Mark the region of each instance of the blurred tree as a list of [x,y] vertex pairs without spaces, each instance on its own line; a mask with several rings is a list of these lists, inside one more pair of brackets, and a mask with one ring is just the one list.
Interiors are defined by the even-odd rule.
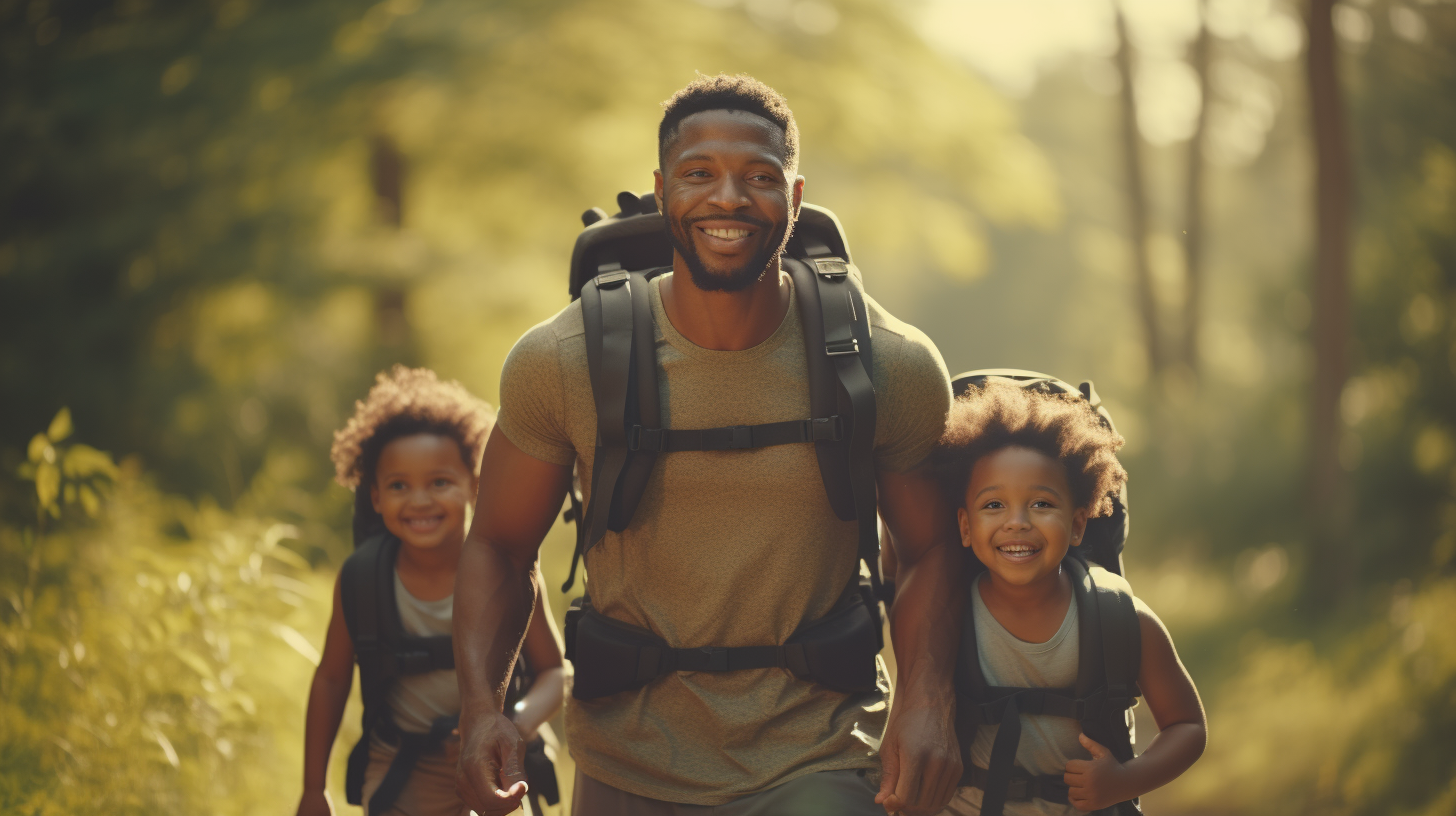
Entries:
[[1205,154],[1211,93],[1210,64],[1213,38],[1208,25],[1208,0],[1197,0],[1198,32],[1190,47],[1189,61],[1198,81],[1198,109],[1193,131],[1188,143],[1184,189],[1184,307],[1182,313],[1179,358],[1189,371],[1196,374],[1200,366],[1199,335],[1202,329],[1202,316],[1204,251],[1206,158]]
[[1148,371],[1154,380],[1160,377],[1166,364],[1163,333],[1149,254],[1148,199],[1142,154],[1142,137],[1139,129],[1133,46],[1120,2],[1114,5],[1114,17],[1118,46],[1115,59],[1120,80],[1120,137],[1122,148],[1128,238],[1130,242],[1138,311],[1141,320]]
[[1314,367],[1309,430],[1309,496],[1312,532],[1321,555],[1315,562],[1321,590],[1313,596],[1321,603],[1347,597],[1353,577],[1347,530],[1350,522],[1348,484],[1339,454],[1343,433],[1339,407],[1347,376],[1350,322],[1349,279],[1350,218],[1353,206],[1351,156],[1339,77],[1333,20],[1334,0],[1311,0],[1307,15],[1308,36],[1307,69],[1311,135],[1314,143],[1315,165],[1314,187],[1316,235],[1312,286]]

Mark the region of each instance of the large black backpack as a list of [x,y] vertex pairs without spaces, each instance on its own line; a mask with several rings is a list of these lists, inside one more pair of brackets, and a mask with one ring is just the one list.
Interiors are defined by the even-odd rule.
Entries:
[[[861,282],[838,219],[827,209],[803,203],[781,263],[792,278],[804,326],[811,416],[783,422],[701,429],[662,428],[653,321],[648,292],[650,279],[671,270],[673,251],[652,195],[623,192],[618,197],[619,213],[609,217],[597,207],[587,211],[573,253],[568,289],[571,297],[581,299],[589,372],[597,416],[597,437],[589,504],[583,509],[575,489],[567,517],[578,522],[575,554],[563,592],[570,589],[580,560],[610,530],[620,532],[629,526],[658,455],[677,451],[750,449],[790,443],[814,444],[829,504],[840,519],[859,521],[857,556],[869,569],[864,605],[875,615],[875,640],[879,643],[879,549],[873,455],[875,404],[870,328]],[[817,679],[814,656],[780,646],[671,649],[636,632],[636,643],[611,652],[616,664],[638,655],[636,675],[600,685],[589,682],[606,658],[585,667],[576,652],[578,624],[590,610],[589,598],[567,613],[567,650],[577,665],[576,695],[582,698],[594,684],[602,695],[638,685],[668,671],[709,671],[780,666]],[[620,636],[622,628],[588,621],[596,632]],[[863,674],[873,688],[873,659]]]
[[[1141,635],[1130,586],[1123,576],[1122,553],[1128,530],[1126,486],[1113,499],[1113,514],[1089,520],[1080,546],[1071,549],[1064,565],[1072,579],[1074,602],[1079,620],[1078,675],[1075,687],[1066,689],[990,687],[980,669],[972,602],[965,603],[955,678],[957,701],[957,728],[964,768],[961,784],[983,789],[982,816],[1001,816],[1005,801],[1033,799],[1067,803],[1067,789],[1060,774],[1034,777],[1013,764],[1021,730],[1020,713],[1062,716],[1077,720],[1087,736],[1108,748],[1121,763],[1132,759],[1134,736],[1130,711],[1140,693],[1137,684],[1141,654]],[[1048,375],[1016,369],[986,369],[960,374],[951,383],[956,397],[997,378],[1043,392],[1073,395],[1087,401],[1110,430],[1116,428],[1090,381],[1076,387]],[[979,725],[998,725],[988,769],[973,765],[970,752]],[[1135,799],[1098,812],[1112,816],[1133,816],[1141,812]],[[966,586],[983,566],[971,558]]]
[[[351,751],[347,762],[346,793],[348,803],[360,806],[372,734],[399,745],[394,758],[367,806],[366,813],[384,813],[396,802],[420,756],[439,748],[458,726],[458,714],[439,717],[423,735],[402,731],[394,722],[386,699],[391,687],[399,677],[455,668],[452,639],[449,635],[421,637],[406,633],[399,613],[395,588],[395,562],[402,542],[387,530],[370,504],[367,490],[361,486],[356,492],[353,526],[355,550],[341,567],[341,605],[359,669],[363,708],[361,737]],[[524,760],[532,796],[544,797],[550,805],[559,801],[554,770],[544,751],[544,742],[540,736],[528,746]],[[529,687],[534,677],[522,653],[510,680],[505,705],[509,708]]]

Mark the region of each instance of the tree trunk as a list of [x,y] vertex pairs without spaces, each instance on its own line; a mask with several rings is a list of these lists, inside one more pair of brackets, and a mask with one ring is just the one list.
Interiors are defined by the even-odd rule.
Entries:
[[1199,0],[1200,33],[1192,45],[1190,60],[1199,82],[1200,104],[1196,125],[1188,146],[1185,197],[1185,296],[1180,357],[1189,370],[1196,374],[1200,367],[1199,335],[1201,328],[1201,308],[1203,286],[1204,198],[1204,148],[1211,92],[1209,70],[1211,35],[1207,25],[1207,0]]
[[1346,535],[1350,517],[1348,483],[1338,454],[1342,429],[1339,405],[1348,370],[1350,220],[1353,195],[1351,160],[1337,69],[1337,51],[1332,22],[1333,0],[1311,0],[1308,21],[1307,77],[1316,165],[1315,188],[1316,241],[1312,287],[1313,301],[1312,340],[1315,359],[1309,429],[1309,498],[1315,551],[1326,565],[1327,579],[1320,593],[1334,601],[1349,584],[1354,566]]
[[1121,79],[1121,116],[1129,239],[1132,246],[1135,284],[1139,309],[1142,321],[1150,377],[1155,380],[1161,376],[1165,363],[1157,302],[1154,293],[1148,246],[1148,208],[1141,152],[1141,139],[1138,127],[1131,45],[1124,16],[1120,7],[1115,7],[1115,21],[1119,44],[1115,60]]

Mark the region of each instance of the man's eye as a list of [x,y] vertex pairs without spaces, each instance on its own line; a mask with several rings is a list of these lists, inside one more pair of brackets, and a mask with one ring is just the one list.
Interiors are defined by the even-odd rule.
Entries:
[[706,170],[699,169],[695,169],[684,173],[685,177],[693,177],[697,178],[708,177],[709,175]]

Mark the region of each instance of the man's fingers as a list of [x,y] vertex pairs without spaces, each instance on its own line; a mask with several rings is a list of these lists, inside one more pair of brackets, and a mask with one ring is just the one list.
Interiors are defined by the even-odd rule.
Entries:
[[904,762],[905,757],[901,757],[901,763],[894,791],[895,798],[899,800],[901,809],[912,808],[921,804],[917,795],[922,788],[923,769],[918,762]]

